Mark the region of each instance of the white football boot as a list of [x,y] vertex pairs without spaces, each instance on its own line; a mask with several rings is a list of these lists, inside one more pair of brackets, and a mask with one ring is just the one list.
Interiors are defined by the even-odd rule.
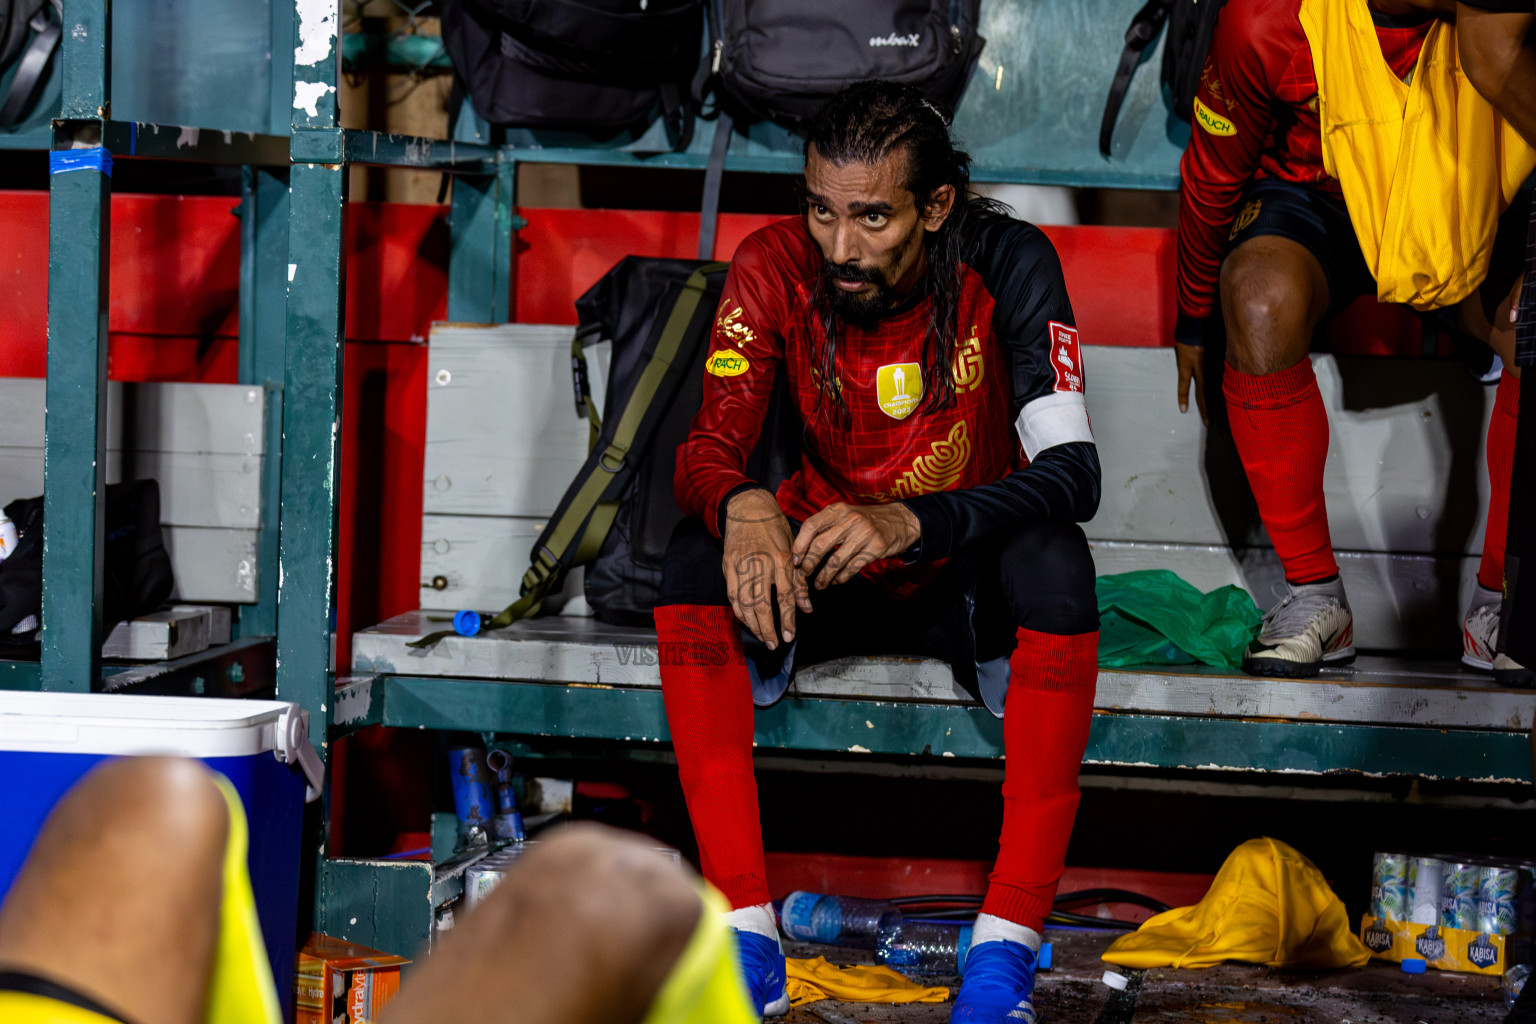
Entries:
[[1345,666],[1355,659],[1352,615],[1340,577],[1326,581],[1304,585],[1285,584],[1287,594],[1264,617],[1259,636],[1250,643],[1243,656],[1242,669],[1252,675],[1295,677],[1314,677],[1323,665]]
[[1463,620],[1463,649],[1462,662],[1471,667],[1487,671],[1492,669],[1497,646],[1502,597],[1499,591],[1486,588],[1478,584]]

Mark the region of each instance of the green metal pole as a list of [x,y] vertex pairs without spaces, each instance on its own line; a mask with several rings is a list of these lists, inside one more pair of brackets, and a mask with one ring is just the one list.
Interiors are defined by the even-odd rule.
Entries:
[[458,175],[453,178],[449,216],[450,244],[448,318],[454,322],[501,323],[510,320],[511,259],[514,216],[515,163],[507,159],[498,164],[496,175]]
[[[310,738],[323,760],[328,755],[327,725],[332,686],[331,649],[336,588],[337,490],[344,320],[344,268],[343,235],[347,172],[338,154],[335,162],[296,162],[290,170],[287,288],[278,588],[277,696],[305,707],[311,718]],[[337,95],[341,17],[339,0],[317,5],[311,0],[292,0],[294,39],[291,121],[294,147],[301,147],[306,135],[327,134],[340,147]]]
[[111,159],[102,145],[102,120],[110,116],[110,24],[107,4],[80,3],[67,9],[59,59],[62,86],[61,119],[55,122],[50,157],[49,322],[44,471],[43,623],[40,684],[44,690],[90,691],[99,679],[102,621],[107,376],[110,243]]
[[266,390],[266,441],[264,449],[262,492],[262,527],[257,540],[257,603],[242,608],[236,627],[238,637],[276,636],[279,563],[278,521],[281,496],[282,437],[282,383],[285,372],[286,267],[288,256],[288,171],[249,167],[243,170],[240,305],[239,379],[243,383],[263,386]]

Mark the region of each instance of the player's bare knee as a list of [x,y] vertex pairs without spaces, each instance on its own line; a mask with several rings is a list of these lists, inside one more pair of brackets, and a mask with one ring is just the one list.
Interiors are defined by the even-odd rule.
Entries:
[[590,824],[564,829],[550,840],[549,852],[558,856],[558,863],[545,870],[545,880],[569,894],[564,915],[571,926],[603,933],[623,945],[653,950],[680,949],[696,925],[702,903],[687,870],[657,849],[645,838]]
[[213,863],[220,863],[228,832],[228,807],[210,771],[196,760],[164,757],[133,757],[106,762],[89,773],[59,807],[73,818],[81,818],[103,831],[116,831],[120,842],[139,841],[169,857],[184,856],[194,864],[212,855]]

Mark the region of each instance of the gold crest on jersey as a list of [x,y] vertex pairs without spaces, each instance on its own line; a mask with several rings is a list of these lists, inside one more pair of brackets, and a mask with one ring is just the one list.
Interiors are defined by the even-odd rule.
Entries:
[[880,409],[894,419],[901,420],[910,415],[916,408],[923,395],[922,369],[918,362],[881,365],[877,371],[877,397]]
[[952,372],[956,392],[962,392],[974,390],[981,385],[985,371],[984,359],[978,327],[972,326],[970,336],[961,348],[957,350],[952,361]]

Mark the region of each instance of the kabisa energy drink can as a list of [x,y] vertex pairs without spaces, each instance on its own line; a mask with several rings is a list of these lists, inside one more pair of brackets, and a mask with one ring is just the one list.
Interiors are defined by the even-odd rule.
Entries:
[[1409,909],[1410,889],[1410,858],[1404,854],[1378,852],[1374,856],[1372,883],[1371,914],[1379,920],[1402,921],[1407,919]]
[[1481,881],[1481,868],[1474,864],[1448,862],[1445,867],[1440,908],[1440,923],[1442,927],[1473,931],[1478,929],[1477,899]]
[[1409,921],[1426,925],[1439,925],[1440,905],[1443,886],[1443,879],[1446,866],[1444,860],[1428,857],[1414,857],[1410,865],[1411,889]]
[[1477,901],[1478,930],[1488,935],[1508,935],[1516,931],[1516,898],[1519,880],[1517,868],[1487,866],[1481,869]]

